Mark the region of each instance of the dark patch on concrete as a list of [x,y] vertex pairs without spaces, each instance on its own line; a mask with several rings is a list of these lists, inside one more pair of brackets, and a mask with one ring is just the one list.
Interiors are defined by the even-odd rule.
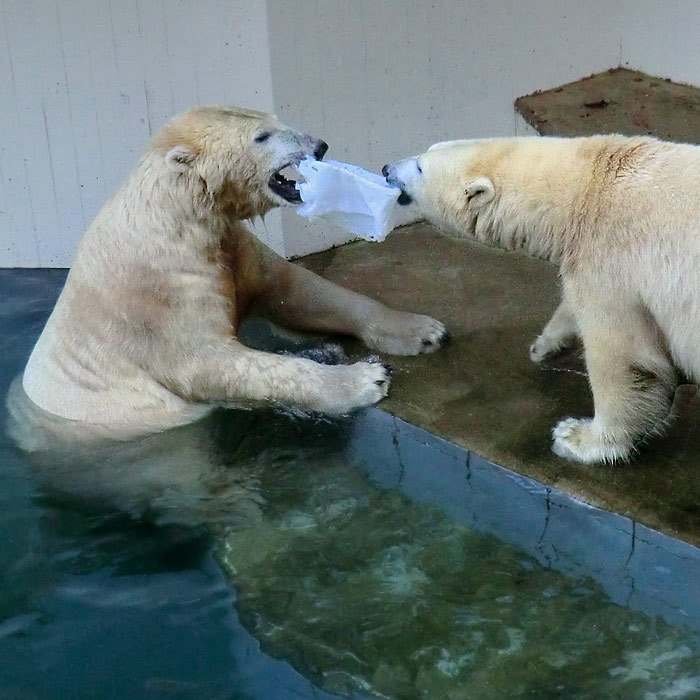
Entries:
[[603,99],[593,101],[584,103],[584,107],[595,109],[602,109],[607,107],[610,103]]

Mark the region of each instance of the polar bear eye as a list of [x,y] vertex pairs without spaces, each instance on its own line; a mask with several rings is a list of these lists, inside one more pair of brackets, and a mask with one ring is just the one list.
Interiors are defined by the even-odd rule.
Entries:
[[254,137],[254,141],[257,143],[262,143],[266,141],[270,138],[271,134],[271,132],[262,132]]
[[423,172],[422,168],[421,167],[419,162],[417,160],[416,162],[416,166],[419,173],[422,174]]

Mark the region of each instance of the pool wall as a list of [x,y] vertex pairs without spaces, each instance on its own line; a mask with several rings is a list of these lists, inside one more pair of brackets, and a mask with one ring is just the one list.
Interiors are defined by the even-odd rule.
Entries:
[[642,525],[623,515],[593,507],[562,492],[511,471],[378,409],[371,409],[357,415],[348,451],[355,464],[379,487],[399,489],[414,501],[437,506],[445,510],[454,521],[493,535],[521,548],[545,566],[576,576],[590,576],[600,584],[613,602],[663,619],[672,624],[700,630],[700,549]]

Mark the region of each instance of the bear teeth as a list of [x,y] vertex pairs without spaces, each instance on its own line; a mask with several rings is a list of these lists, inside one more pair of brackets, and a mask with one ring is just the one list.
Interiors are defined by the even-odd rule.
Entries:
[[294,165],[290,164],[279,170],[275,175],[279,180],[281,182],[286,184],[288,183],[294,185],[297,181],[301,182],[305,182],[305,178],[299,172]]
[[274,173],[269,180],[269,185],[273,192],[287,201],[291,203],[297,203],[301,201],[299,193],[296,188],[296,181],[286,178],[281,172],[288,168],[288,172],[295,172],[293,166],[287,166]]

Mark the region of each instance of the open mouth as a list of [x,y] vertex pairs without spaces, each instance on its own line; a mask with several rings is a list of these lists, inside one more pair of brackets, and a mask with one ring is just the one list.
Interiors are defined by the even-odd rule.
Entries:
[[305,182],[305,178],[300,174],[291,162],[276,171],[271,177],[268,182],[269,188],[277,195],[290,203],[301,203],[301,197],[299,192],[296,188],[297,182]]

